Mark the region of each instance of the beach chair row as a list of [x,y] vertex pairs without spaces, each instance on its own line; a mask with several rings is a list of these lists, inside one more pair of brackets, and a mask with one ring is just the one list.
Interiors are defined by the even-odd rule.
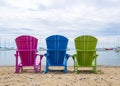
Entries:
[[[46,43],[47,49],[45,55],[37,54],[37,50],[38,40],[37,38],[29,35],[22,35],[17,37],[16,36],[15,42],[17,47],[15,55],[16,60],[15,65],[15,73],[19,73],[20,71],[24,70],[24,66],[25,67],[33,66],[34,72],[37,73],[40,69],[41,71],[41,65],[43,56],[44,57],[46,57],[46,64],[45,68],[44,73],[47,73],[49,70],[49,66],[63,66],[64,68],[64,73],[68,72],[67,71],[67,62],[70,56],[71,58],[72,56],[74,63],[74,69],[75,73],[78,73],[78,67],[93,67],[93,72],[96,73],[97,73],[97,64],[96,59],[98,55],[96,53],[97,38],[93,37],[95,36],[88,35],[84,35],[77,37],[74,39],[76,51],[76,54],[72,55],[66,53],[68,42],[68,38],[64,37],[66,36],[58,35],[52,35],[46,38]],[[37,58],[39,55],[39,61]]]

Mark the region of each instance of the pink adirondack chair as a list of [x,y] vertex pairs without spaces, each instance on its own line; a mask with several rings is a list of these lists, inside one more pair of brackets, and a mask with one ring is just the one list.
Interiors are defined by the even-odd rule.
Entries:
[[[34,71],[35,73],[39,71],[37,70],[41,70],[41,62],[43,55],[37,54],[37,47],[38,39],[32,36],[26,35],[22,35],[18,37],[15,39],[15,41],[17,48],[15,56],[16,58],[16,62],[15,73],[19,73],[21,69],[22,72],[24,66],[33,66],[34,67]],[[40,56],[39,62],[36,58],[37,58],[37,56]],[[20,56],[20,60],[19,62],[19,58]]]

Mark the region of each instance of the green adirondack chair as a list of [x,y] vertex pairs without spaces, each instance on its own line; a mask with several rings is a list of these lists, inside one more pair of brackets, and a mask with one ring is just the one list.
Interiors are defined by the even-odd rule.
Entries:
[[97,67],[96,58],[98,55],[97,56],[96,52],[97,38],[94,37],[89,35],[82,35],[84,36],[80,36],[74,39],[75,42],[76,54],[72,55],[74,62],[74,69],[75,73],[78,73],[78,67],[93,67],[93,72],[96,73],[97,73],[97,69],[96,65]]

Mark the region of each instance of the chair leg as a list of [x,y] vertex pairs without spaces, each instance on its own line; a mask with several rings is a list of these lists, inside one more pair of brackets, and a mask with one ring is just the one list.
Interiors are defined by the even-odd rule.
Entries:
[[23,71],[23,67],[21,67],[21,71]]
[[41,72],[41,62],[40,60],[39,64],[36,65],[37,71],[40,70]]
[[96,73],[97,73],[97,69],[95,65],[93,68],[93,72]]
[[41,72],[41,61],[37,61],[34,66],[34,72],[36,73],[40,70]]
[[64,73],[68,72],[67,71],[67,66],[64,66]]
[[38,68],[37,65],[34,65],[34,73],[37,73],[38,72]]
[[15,69],[15,73],[19,73],[20,69],[20,66],[16,66]]
[[39,69],[41,72],[41,65],[39,65]]
[[41,72],[41,61],[39,65],[39,69]]
[[77,74],[78,72],[78,67],[76,65],[74,68],[75,73]]
[[74,67],[74,73],[75,71],[75,65]]
[[46,66],[44,73],[46,74],[48,71],[48,66]]

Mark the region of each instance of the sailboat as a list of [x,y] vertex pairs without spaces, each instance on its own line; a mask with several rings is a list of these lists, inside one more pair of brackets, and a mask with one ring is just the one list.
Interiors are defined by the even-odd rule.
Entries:
[[118,38],[118,45],[115,49],[116,52],[120,52],[120,48],[119,37]]
[[115,49],[116,52],[120,52],[120,46],[117,46]]

